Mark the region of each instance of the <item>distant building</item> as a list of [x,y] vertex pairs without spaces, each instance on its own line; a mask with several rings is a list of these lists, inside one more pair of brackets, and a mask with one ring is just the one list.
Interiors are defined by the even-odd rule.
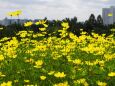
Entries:
[[17,23],[22,24],[24,24],[26,22],[31,21],[35,23],[36,22],[40,20],[43,20],[41,19],[37,19],[33,20],[29,19],[8,19],[7,17],[2,20],[0,20],[0,25],[5,25],[6,26],[12,24],[19,24]]
[[4,18],[1,22],[2,25],[7,25],[5,26],[9,25],[11,20],[6,17],[7,18]]
[[8,19],[7,17],[2,20],[0,20],[0,25],[5,25],[6,26],[12,24],[16,24],[14,23],[19,24],[17,23],[22,24],[23,24],[28,21],[33,21],[29,19]]
[[111,6],[110,8],[103,8],[102,15],[104,24],[106,25],[115,23],[115,6]]

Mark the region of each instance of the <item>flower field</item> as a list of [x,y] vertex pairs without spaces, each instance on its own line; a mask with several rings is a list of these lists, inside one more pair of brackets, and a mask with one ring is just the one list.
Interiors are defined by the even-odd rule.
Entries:
[[[40,31],[40,33],[34,33],[33,31],[27,30],[20,31],[16,33],[17,37],[5,37],[0,40],[0,86],[115,86],[115,38],[112,34],[108,36],[105,36],[105,34],[100,35],[93,32],[92,31],[92,35],[88,35],[87,32],[86,32],[81,29],[81,36],[78,37],[71,32],[68,31],[69,26],[67,22],[62,22],[62,28],[58,30],[60,37],[53,36],[49,34],[48,33],[49,37],[44,37],[47,33],[47,29],[48,25],[43,21],[38,21],[40,22],[36,22],[36,25],[42,24],[44,28],[38,28]],[[26,24],[25,22],[25,27],[28,28],[34,23],[31,22],[27,22]]]

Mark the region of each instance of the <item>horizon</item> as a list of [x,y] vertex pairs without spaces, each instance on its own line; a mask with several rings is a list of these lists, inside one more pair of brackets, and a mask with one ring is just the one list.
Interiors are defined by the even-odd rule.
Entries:
[[20,15],[20,19],[42,19],[46,17],[47,17],[48,20],[54,20],[52,19],[58,20],[56,19],[61,20],[67,17],[68,18],[73,18],[75,16],[77,17],[78,21],[84,21],[88,19],[91,14],[94,14],[96,18],[98,15],[102,15],[102,8],[109,8],[111,6],[115,6],[115,4],[113,0],[94,0],[96,1],[88,0],[76,0],[78,1],[70,0],[63,0],[59,1],[55,0],[38,0],[28,1],[24,0],[26,1],[20,0],[21,1],[9,0],[11,1],[7,0],[1,0],[0,3],[0,20],[4,19],[5,17],[9,18],[11,17],[8,17],[7,13],[10,12],[17,10],[22,10],[22,15]]

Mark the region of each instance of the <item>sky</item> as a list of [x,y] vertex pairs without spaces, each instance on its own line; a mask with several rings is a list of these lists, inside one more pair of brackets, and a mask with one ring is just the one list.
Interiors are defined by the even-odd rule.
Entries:
[[50,20],[55,19],[63,19],[67,17],[72,18],[75,16],[78,18],[78,21],[82,21],[87,20],[92,12],[96,16],[100,14],[102,14],[102,8],[109,8],[111,6],[115,6],[114,0],[0,0],[0,20],[4,19],[6,17],[11,18],[6,14],[9,12],[15,11],[18,10],[22,10],[23,13],[20,16],[21,19],[44,19],[42,18],[46,17]]

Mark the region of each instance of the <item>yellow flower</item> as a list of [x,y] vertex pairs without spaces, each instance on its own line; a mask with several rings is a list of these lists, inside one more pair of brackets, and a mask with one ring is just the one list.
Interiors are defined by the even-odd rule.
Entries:
[[25,25],[23,26],[27,27],[32,25],[34,23],[30,21],[23,24]]
[[75,37],[77,36],[72,33],[69,33],[70,38],[76,40],[74,39],[78,39]]
[[66,22],[62,22],[61,25],[65,28],[69,28],[69,24]]
[[3,72],[0,72],[0,77],[4,77],[7,76],[1,73]]
[[24,37],[26,37],[28,33],[27,31],[20,31],[15,35],[18,35],[23,38]]
[[107,75],[112,77],[115,76],[115,72],[111,72]]
[[84,35],[88,33],[87,32],[83,32],[80,34]]
[[47,24],[43,24],[46,29],[48,26]]
[[63,73],[65,72],[60,73],[62,72],[58,72],[54,74],[55,77],[62,78],[66,76],[67,75]]
[[44,51],[48,48],[44,45],[40,45],[42,46],[37,46],[36,48],[41,51]]
[[41,24],[45,24],[46,22],[46,20],[40,20],[34,24],[38,25]]
[[47,29],[45,28],[40,28],[39,27],[40,31],[45,31]]
[[87,80],[83,78],[78,80],[77,79],[77,83],[81,84],[79,83],[85,83],[86,81]]
[[34,59],[30,58],[31,59],[26,59],[25,62],[28,62],[33,63],[34,61]]
[[29,80],[24,80],[25,83],[26,81],[26,83],[31,81]]
[[105,63],[102,59],[102,61],[98,61],[98,62],[100,66],[104,66],[104,62]]
[[53,75],[55,71],[51,71],[47,74],[49,75]]
[[42,80],[45,80],[46,78],[46,76],[40,76],[41,81]]
[[0,27],[0,30],[3,30],[3,27]]
[[22,38],[27,36],[27,33],[23,33],[19,35],[21,36],[19,37],[23,37]]
[[71,86],[67,83],[69,82],[63,82],[65,83],[60,83],[53,85],[56,86]]
[[77,59],[73,60],[74,65],[75,64],[79,64],[77,65],[81,64],[81,60],[80,59]]
[[39,60],[34,63],[37,64],[33,67],[40,68],[41,68],[41,67],[43,63],[43,61],[41,60]]
[[23,85],[26,86],[39,86],[36,84],[34,85],[32,84],[28,85]]
[[16,10],[18,11],[10,12],[7,14],[10,16],[18,16],[23,12],[20,10]]
[[34,24],[39,25],[43,25],[45,29],[46,28],[49,26],[45,23],[48,21],[44,20],[40,20]]
[[79,84],[83,84],[83,86],[89,86],[89,84],[87,83],[85,78],[82,78],[73,82],[76,84],[76,83]]
[[15,83],[19,81],[18,80],[14,80]]
[[23,12],[21,10],[17,10],[16,13],[18,15],[19,15]]
[[12,86],[12,81],[7,81],[9,82],[3,82],[0,86]]
[[4,60],[4,56],[2,55],[0,55],[0,61],[3,61]]
[[107,86],[107,83],[103,82],[97,81],[98,86]]

